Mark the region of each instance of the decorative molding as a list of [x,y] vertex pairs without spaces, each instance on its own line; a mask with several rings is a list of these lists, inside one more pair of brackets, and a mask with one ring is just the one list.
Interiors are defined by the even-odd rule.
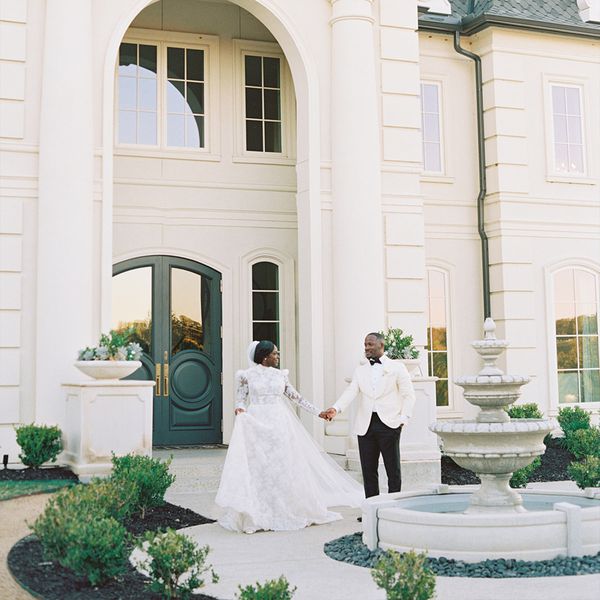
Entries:
[[577,5],[579,9],[579,14],[583,22],[600,23],[600,0],[577,0]]

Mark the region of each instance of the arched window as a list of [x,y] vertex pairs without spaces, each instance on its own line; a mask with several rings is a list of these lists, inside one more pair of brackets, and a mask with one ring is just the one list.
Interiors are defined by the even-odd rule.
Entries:
[[280,300],[279,277],[279,266],[271,262],[263,261],[252,264],[252,332],[254,340],[270,340],[280,348]]
[[556,272],[553,277],[556,354],[556,365],[558,384],[558,403],[567,403],[600,401],[600,375],[599,352],[598,319],[599,298],[598,289],[599,279],[598,275],[584,268],[570,267]]
[[430,268],[427,272],[428,294],[427,348],[428,352],[428,375],[438,377],[436,384],[436,406],[450,406],[449,389],[448,346],[447,284],[447,276],[445,272],[438,269]]

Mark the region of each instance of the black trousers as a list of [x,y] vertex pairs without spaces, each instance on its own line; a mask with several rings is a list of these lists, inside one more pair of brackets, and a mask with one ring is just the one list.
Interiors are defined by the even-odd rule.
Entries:
[[399,492],[401,488],[400,451],[399,446],[402,425],[397,428],[390,428],[382,422],[377,413],[373,412],[368,431],[363,435],[358,436],[359,453],[366,497],[379,495],[378,467],[380,454],[382,455],[388,479],[388,493]]

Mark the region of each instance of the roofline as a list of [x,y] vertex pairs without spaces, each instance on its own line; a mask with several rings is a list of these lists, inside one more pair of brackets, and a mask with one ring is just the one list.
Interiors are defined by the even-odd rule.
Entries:
[[418,30],[446,33],[458,31],[467,36],[472,35],[492,26],[561,35],[573,35],[595,39],[600,39],[600,28],[596,30],[583,26],[546,22],[534,20],[526,20],[516,17],[489,15],[481,15],[475,18],[468,18],[448,17],[437,20],[418,20]]

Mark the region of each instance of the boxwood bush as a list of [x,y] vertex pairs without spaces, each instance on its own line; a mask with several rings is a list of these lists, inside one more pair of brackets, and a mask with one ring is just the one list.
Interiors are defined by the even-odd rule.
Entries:
[[173,599],[177,598],[185,599],[189,598],[193,591],[204,586],[203,574],[210,570],[213,584],[218,582],[218,577],[212,569],[212,565],[206,565],[206,559],[210,550],[209,546],[200,547],[190,538],[171,529],[167,529],[166,532],[147,532],[138,543],[138,548],[146,553],[146,558],[138,560],[138,566],[146,570],[149,576],[151,589],[161,594],[163,598]]
[[111,517],[101,517],[88,513],[78,518],[68,520],[64,533],[66,544],[64,552],[57,560],[60,564],[81,576],[85,576],[91,585],[96,586],[116,577],[126,570],[129,537],[123,525]]
[[43,512],[30,527],[40,540],[46,558],[55,561],[81,575],[86,576],[91,584],[95,585],[122,572],[119,561],[125,566],[126,554],[125,550],[129,537],[120,522],[135,510],[138,493],[137,488],[133,482],[120,482],[119,486],[110,480],[95,480],[88,485],[78,485],[58,493],[49,499]]
[[291,586],[285,577],[282,576],[275,580],[267,580],[264,584],[256,583],[255,585],[239,586],[239,590],[236,598],[239,600],[291,600],[297,588]]
[[533,403],[527,403],[520,405],[512,405],[508,411],[509,416],[514,419],[539,419],[544,418],[537,404]]
[[113,468],[111,478],[118,486],[132,481],[136,486],[138,493],[136,501],[136,510],[144,519],[146,511],[150,508],[163,505],[166,491],[175,480],[175,476],[169,473],[168,469],[171,463],[171,458],[164,462],[150,457],[130,454],[121,457],[113,456],[112,460]]
[[587,456],[591,456],[600,457],[600,428],[593,427],[589,429],[580,429],[573,432],[569,435],[566,441],[567,449],[574,455],[576,459],[581,459]]
[[392,550],[387,550],[370,573],[378,587],[386,591],[387,600],[429,600],[434,597],[436,584],[433,572],[425,566],[427,558],[425,553],[420,554],[413,551],[400,554]]
[[527,484],[533,473],[537,468],[541,466],[541,460],[539,456],[534,459],[532,463],[514,472],[509,482],[510,487],[515,488],[524,488]]
[[568,474],[577,485],[579,488],[584,489],[588,487],[600,487],[600,458],[596,456],[588,456],[579,462],[573,462],[568,467]]
[[33,424],[20,426],[15,428],[16,434],[16,440],[21,449],[19,459],[28,467],[36,468],[49,461],[54,463],[58,455],[62,450],[62,433],[59,427],[53,426],[37,425]]
[[571,434],[578,430],[590,428],[590,416],[588,412],[579,407],[564,407],[559,410],[559,413],[557,419],[565,437],[565,442],[568,443],[568,439]]

